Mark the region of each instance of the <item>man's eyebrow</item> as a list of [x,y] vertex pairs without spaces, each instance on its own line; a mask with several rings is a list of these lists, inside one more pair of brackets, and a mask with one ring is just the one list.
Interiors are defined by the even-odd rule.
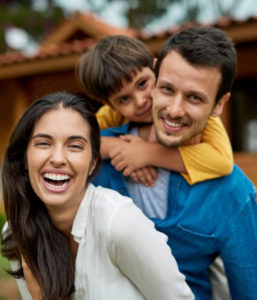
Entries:
[[157,80],[156,83],[157,86],[161,84],[166,84],[164,85],[169,86],[173,88],[174,86],[172,83],[164,79],[159,79],[161,80]]

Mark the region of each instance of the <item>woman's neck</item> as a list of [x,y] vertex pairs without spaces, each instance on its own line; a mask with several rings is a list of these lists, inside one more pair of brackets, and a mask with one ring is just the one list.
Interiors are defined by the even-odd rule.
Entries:
[[48,212],[53,223],[55,227],[65,235],[65,236],[69,237],[71,236],[71,232],[74,219],[77,212],[78,207],[72,207],[68,209],[65,209],[53,207],[49,208],[48,206]]

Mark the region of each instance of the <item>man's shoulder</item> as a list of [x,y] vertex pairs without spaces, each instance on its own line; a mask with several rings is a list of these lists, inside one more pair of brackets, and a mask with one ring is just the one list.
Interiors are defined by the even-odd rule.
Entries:
[[234,164],[232,172],[228,175],[213,179],[197,183],[191,186],[187,185],[189,189],[193,189],[199,194],[203,193],[208,193],[209,197],[228,197],[235,198],[239,199],[241,197],[246,200],[250,195],[254,197],[256,194],[256,190],[254,185],[251,181],[242,170],[240,167]]

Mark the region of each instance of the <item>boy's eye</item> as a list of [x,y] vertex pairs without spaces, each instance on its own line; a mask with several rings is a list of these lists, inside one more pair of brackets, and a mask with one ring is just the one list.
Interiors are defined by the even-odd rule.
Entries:
[[123,97],[119,99],[119,104],[123,104],[127,102],[128,101],[128,97],[126,96]]
[[142,80],[144,81],[139,82],[138,86],[139,88],[143,88],[146,84],[147,80]]

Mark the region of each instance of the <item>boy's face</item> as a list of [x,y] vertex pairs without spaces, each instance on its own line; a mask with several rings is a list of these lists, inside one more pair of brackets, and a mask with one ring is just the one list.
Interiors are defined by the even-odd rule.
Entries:
[[223,96],[216,105],[215,101],[221,76],[220,71],[215,68],[190,65],[180,54],[175,51],[171,51],[163,60],[161,64],[155,89],[153,91],[153,117],[157,138],[161,144],[170,147],[199,143],[201,140],[201,135],[207,123],[209,116],[218,116],[222,113],[223,107],[230,96],[229,92]]
[[155,76],[153,72],[150,68],[146,67],[132,76],[132,82],[123,81],[123,88],[117,92],[112,95],[109,99],[109,103],[115,111],[119,113],[124,117],[131,121],[142,123],[152,123],[152,103],[151,92],[154,87],[155,83]]

